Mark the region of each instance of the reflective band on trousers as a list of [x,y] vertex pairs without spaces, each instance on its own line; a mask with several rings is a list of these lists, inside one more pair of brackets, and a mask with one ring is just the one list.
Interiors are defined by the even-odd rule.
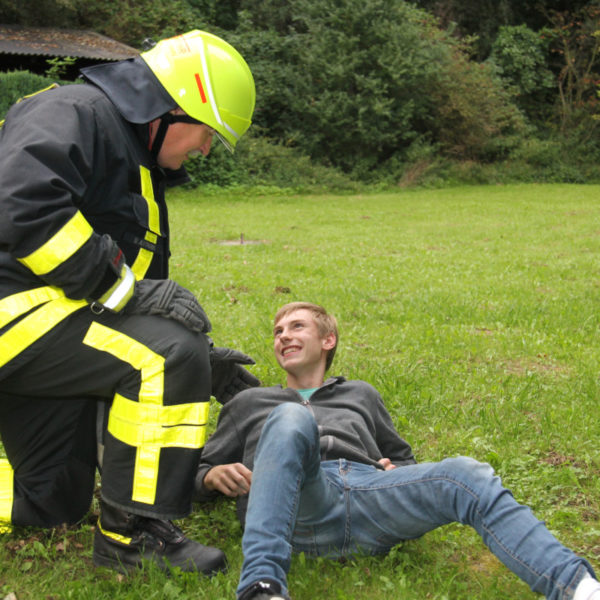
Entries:
[[86,345],[106,352],[127,363],[140,372],[141,380],[138,401],[130,400],[116,393],[109,415],[108,430],[116,439],[137,448],[134,475],[132,500],[153,505],[156,495],[159,461],[161,448],[170,447],[201,448],[205,440],[205,427],[208,415],[208,402],[183,404],[171,406],[163,406],[164,384],[164,358],[131,337],[94,322],[83,340]]
[[40,308],[25,317],[10,329],[0,336],[0,367],[5,365],[68,316],[88,304],[85,300],[72,300],[65,297],[62,291],[57,288],[45,287],[19,293],[0,300],[0,327],[6,325],[15,318],[23,314],[32,308],[41,304]]
[[12,513],[13,497],[14,475],[12,467],[7,459],[0,459],[0,533],[5,533],[11,530],[10,526]]

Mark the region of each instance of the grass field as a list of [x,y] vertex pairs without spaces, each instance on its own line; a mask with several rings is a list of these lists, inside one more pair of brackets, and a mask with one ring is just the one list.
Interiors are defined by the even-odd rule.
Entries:
[[[252,355],[258,363],[252,370],[267,385],[283,382],[271,353],[271,317],[279,306],[294,299],[323,303],[340,320],[340,346],[332,372],[366,380],[378,387],[399,430],[421,462],[462,454],[491,463],[520,502],[527,503],[560,539],[600,568],[600,441],[599,401],[600,186],[523,185],[404,191],[392,194],[329,196],[260,195],[259,190],[203,197],[200,191],[175,192],[170,199],[173,244],[172,277],[196,293],[212,321],[215,345],[236,347]],[[180,574],[167,577],[152,569],[127,577],[91,567],[93,513],[82,527],[49,531],[17,530],[0,538],[0,599],[13,592],[19,600],[98,599],[233,599],[241,560],[240,532],[230,500],[199,506],[181,525],[193,538],[224,548],[230,560],[230,573],[208,580]],[[384,558],[361,558],[343,563],[295,557],[289,579],[293,600],[329,599],[524,599],[536,597],[489,553],[471,529],[453,524],[398,547]],[[211,406],[211,432],[220,407]]]

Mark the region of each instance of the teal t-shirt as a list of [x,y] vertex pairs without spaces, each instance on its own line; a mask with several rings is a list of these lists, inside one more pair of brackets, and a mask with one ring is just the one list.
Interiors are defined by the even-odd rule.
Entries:
[[303,397],[304,400],[308,401],[313,393],[319,388],[311,388],[309,389],[301,389],[297,390],[299,394]]

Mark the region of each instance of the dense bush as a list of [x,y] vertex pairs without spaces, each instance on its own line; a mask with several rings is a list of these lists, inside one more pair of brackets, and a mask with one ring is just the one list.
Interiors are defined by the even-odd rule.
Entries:
[[549,36],[534,31],[523,25],[501,27],[492,46],[489,62],[497,68],[499,75],[508,89],[513,90],[518,104],[536,123],[544,119],[544,114],[547,118],[552,105],[552,93],[556,87],[555,78],[549,68],[550,61]]
[[464,49],[457,41],[441,31],[432,16],[408,3],[394,0],[375,0],[365,3],[360,0],[325,0],[317,5],[309,0],[289,0],[286,14],[278,13],[276,23],[257,22],[255,13],[242,14],[236,42],[248,56],[257,81],[258,96],[256,120],[279,144],[296,147],[319,163],[337,167],[361,179],[372,178],[374,171],[398,163],[414,141],[426,137],[447,155],[489,159],[505,151],[501,146],[503,137],[518,131],[522,124],[520,114],[491,71],[470,63]]
[[57,81],[51,78],[25,71],[11,71],[13,72],[0,73],[0,119],[3,119],[5,114],[10,107],[21,98],[44,88]]

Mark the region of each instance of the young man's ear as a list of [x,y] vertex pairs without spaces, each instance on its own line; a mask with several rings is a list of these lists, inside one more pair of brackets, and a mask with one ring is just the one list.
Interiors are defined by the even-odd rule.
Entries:
[[324,339],[323,337],[322,347],[323,349],[328,351],[335,347],[337,341],[336,336],[333,332],[327,334]]

